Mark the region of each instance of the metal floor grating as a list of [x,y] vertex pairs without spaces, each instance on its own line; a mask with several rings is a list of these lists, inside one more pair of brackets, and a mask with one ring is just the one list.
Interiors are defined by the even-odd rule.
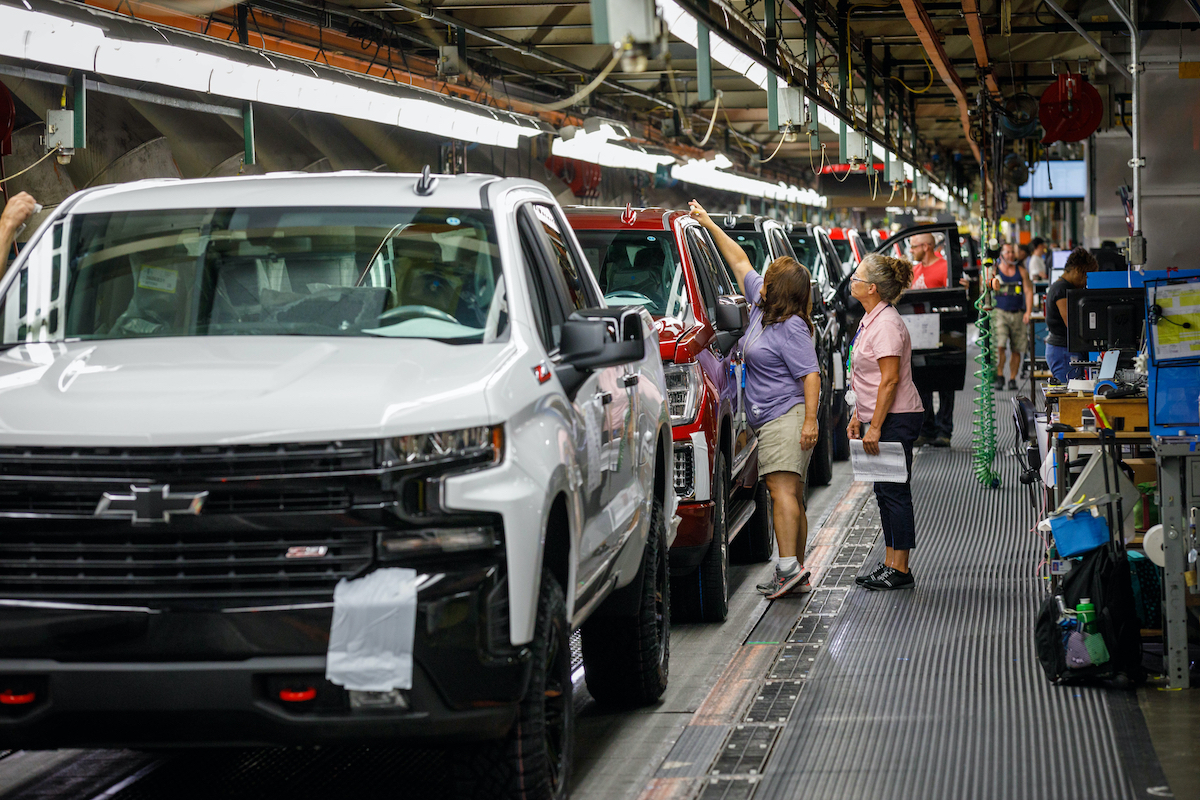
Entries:
[[[856,588],[828,590],[845,596],[836,616],[804,616],[767,678],[800,680],[800,692],[753,796],[757,800],[893,800],[1120,800],[1145,797],[1158,763],[1146,768],[1121,745],[1137,707],[1127,693],[1049,685],[1040,669],[1033,648],[1032,624],[1044,590],[1034,572],[1042,548],[1035,534],[1028,533],[1029,507],[1013,459],[999,454],[996,466],[1005,483],[999,490],[985,490],[974,480],[969,450],[971,396],[959,393],[954,450],[925,449],[914,462],[914,494],[918,526],[918,548],[912,557],[916,591],[874,593]],[[1012,437],[1004,398],[999,398],[999,442]],[[853,563],[861,546],[849,538],[836,563]],[[816,660],[805,661],[801,641],[821,643]],[[700,797],[720,797],[734,787],[706,786]],[[826,586],[841,586],[847,571],[828,574]],[[882,541],[870,555],[882,555]]]

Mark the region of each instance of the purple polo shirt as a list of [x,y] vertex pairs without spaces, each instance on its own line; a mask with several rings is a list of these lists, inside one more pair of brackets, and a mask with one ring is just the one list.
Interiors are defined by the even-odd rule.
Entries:
[[797,404],[805,402],[803,377],[819,371],[815,348],[809,328],[801,317],[794,316],[780,323],[762,327],[763,312],[758,306],[764,279],[753,270],[745,278],[746,297],[750,304],[750,325],[742,341],[746,372],[745,397],[748,422],[756,429],[782,416]]

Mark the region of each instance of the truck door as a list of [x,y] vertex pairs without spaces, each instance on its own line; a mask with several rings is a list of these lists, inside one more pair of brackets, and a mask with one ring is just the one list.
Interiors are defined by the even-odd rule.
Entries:
[[[646,490],[637,479],[640,439],[637,435],[638,365],[623,365],[596,370],[577,394],[573,404],[581,426],[577,442],[581,462],[586,461],[585,486],[588,507],[582,537],[581,556],[585,556],[588,571],[601,571],[640,521]],[[528,207],[534,218],[547,260],[550,281],[565,316],[602,305],[592,283],[586,279],[587,268],[565,233],[568,228],[557,209],[549,204],[531,203]],[[597,432],[599,436],[599,453],[595,450]]]
[[[943,287],[912,289],[903,294],[896,307],[907,323],[913,338],[913,355],[912,364],[914,380],[935,390],[960,390],[964,388],[967,369],[967,327],[974,315],[966,290],[959,282],[964,267],[960,237],[956,223],[940,223],[911,227],[891,236],[873,250],[894,256],[897,248],[910,261],[912,238],[919,235],[932,235],[940,254],[947,260],[947,285]],[[852,331],[863,313],[860,304],[852,300],[855,307]],[[841,286],[842,296],[850,301],[848,276]]]

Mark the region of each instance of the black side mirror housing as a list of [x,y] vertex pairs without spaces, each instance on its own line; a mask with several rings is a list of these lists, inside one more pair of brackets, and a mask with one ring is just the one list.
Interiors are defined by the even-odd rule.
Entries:
[[719,298],[716,313],[715,327],[718,332],[734,334],[735,339],[741,336],[749,326],[749,309],[748,302],[742,297],[738,295],[730,295]]
[[638,362],[644,357],[645,345],[640,308],[636,307],[586,309],[575,312],[562,325],[560,344],[562,366],[559,370],[559,377],[569,395],[573,396],[590,372],[600,369]]

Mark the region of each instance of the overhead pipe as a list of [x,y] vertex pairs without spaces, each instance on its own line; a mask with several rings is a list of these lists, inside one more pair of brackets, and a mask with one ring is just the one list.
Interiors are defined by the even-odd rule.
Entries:
[[1128,163],[1133,171],[1133,187],[1132,222],[1134,233],[1129,237],[1127,249],[1127,260],[1131,266],[1141,266],[1146,262],[1145,251],[1145,242],[1141,229],[1142,209],[1141,171],[1144,167],[1144,159],[1141,153],[1141,98],[1140,77],[1141,65],[1139,61],[1140,47],[1139,31],[1134,19],[1137,15],[1137,0],[1130,0],[1130,10],[1133,16],[1123,8],[1117,0],[1109,0],[1110,4],[1129,29],[1131,42],[1130,61],[1128,69],[1131,80],[1132,110],[1132,157]]
[[1129,78],[1128,65],[1122,65],[1118,59],[1106,49],[1081,26],[1074,18],[1070,16],[1056,0],[1044,0],[1045,4],[1053,10],[1073,29],[1091,45],[1107,62],[1118,70],[1118,74],[1122,74]]

